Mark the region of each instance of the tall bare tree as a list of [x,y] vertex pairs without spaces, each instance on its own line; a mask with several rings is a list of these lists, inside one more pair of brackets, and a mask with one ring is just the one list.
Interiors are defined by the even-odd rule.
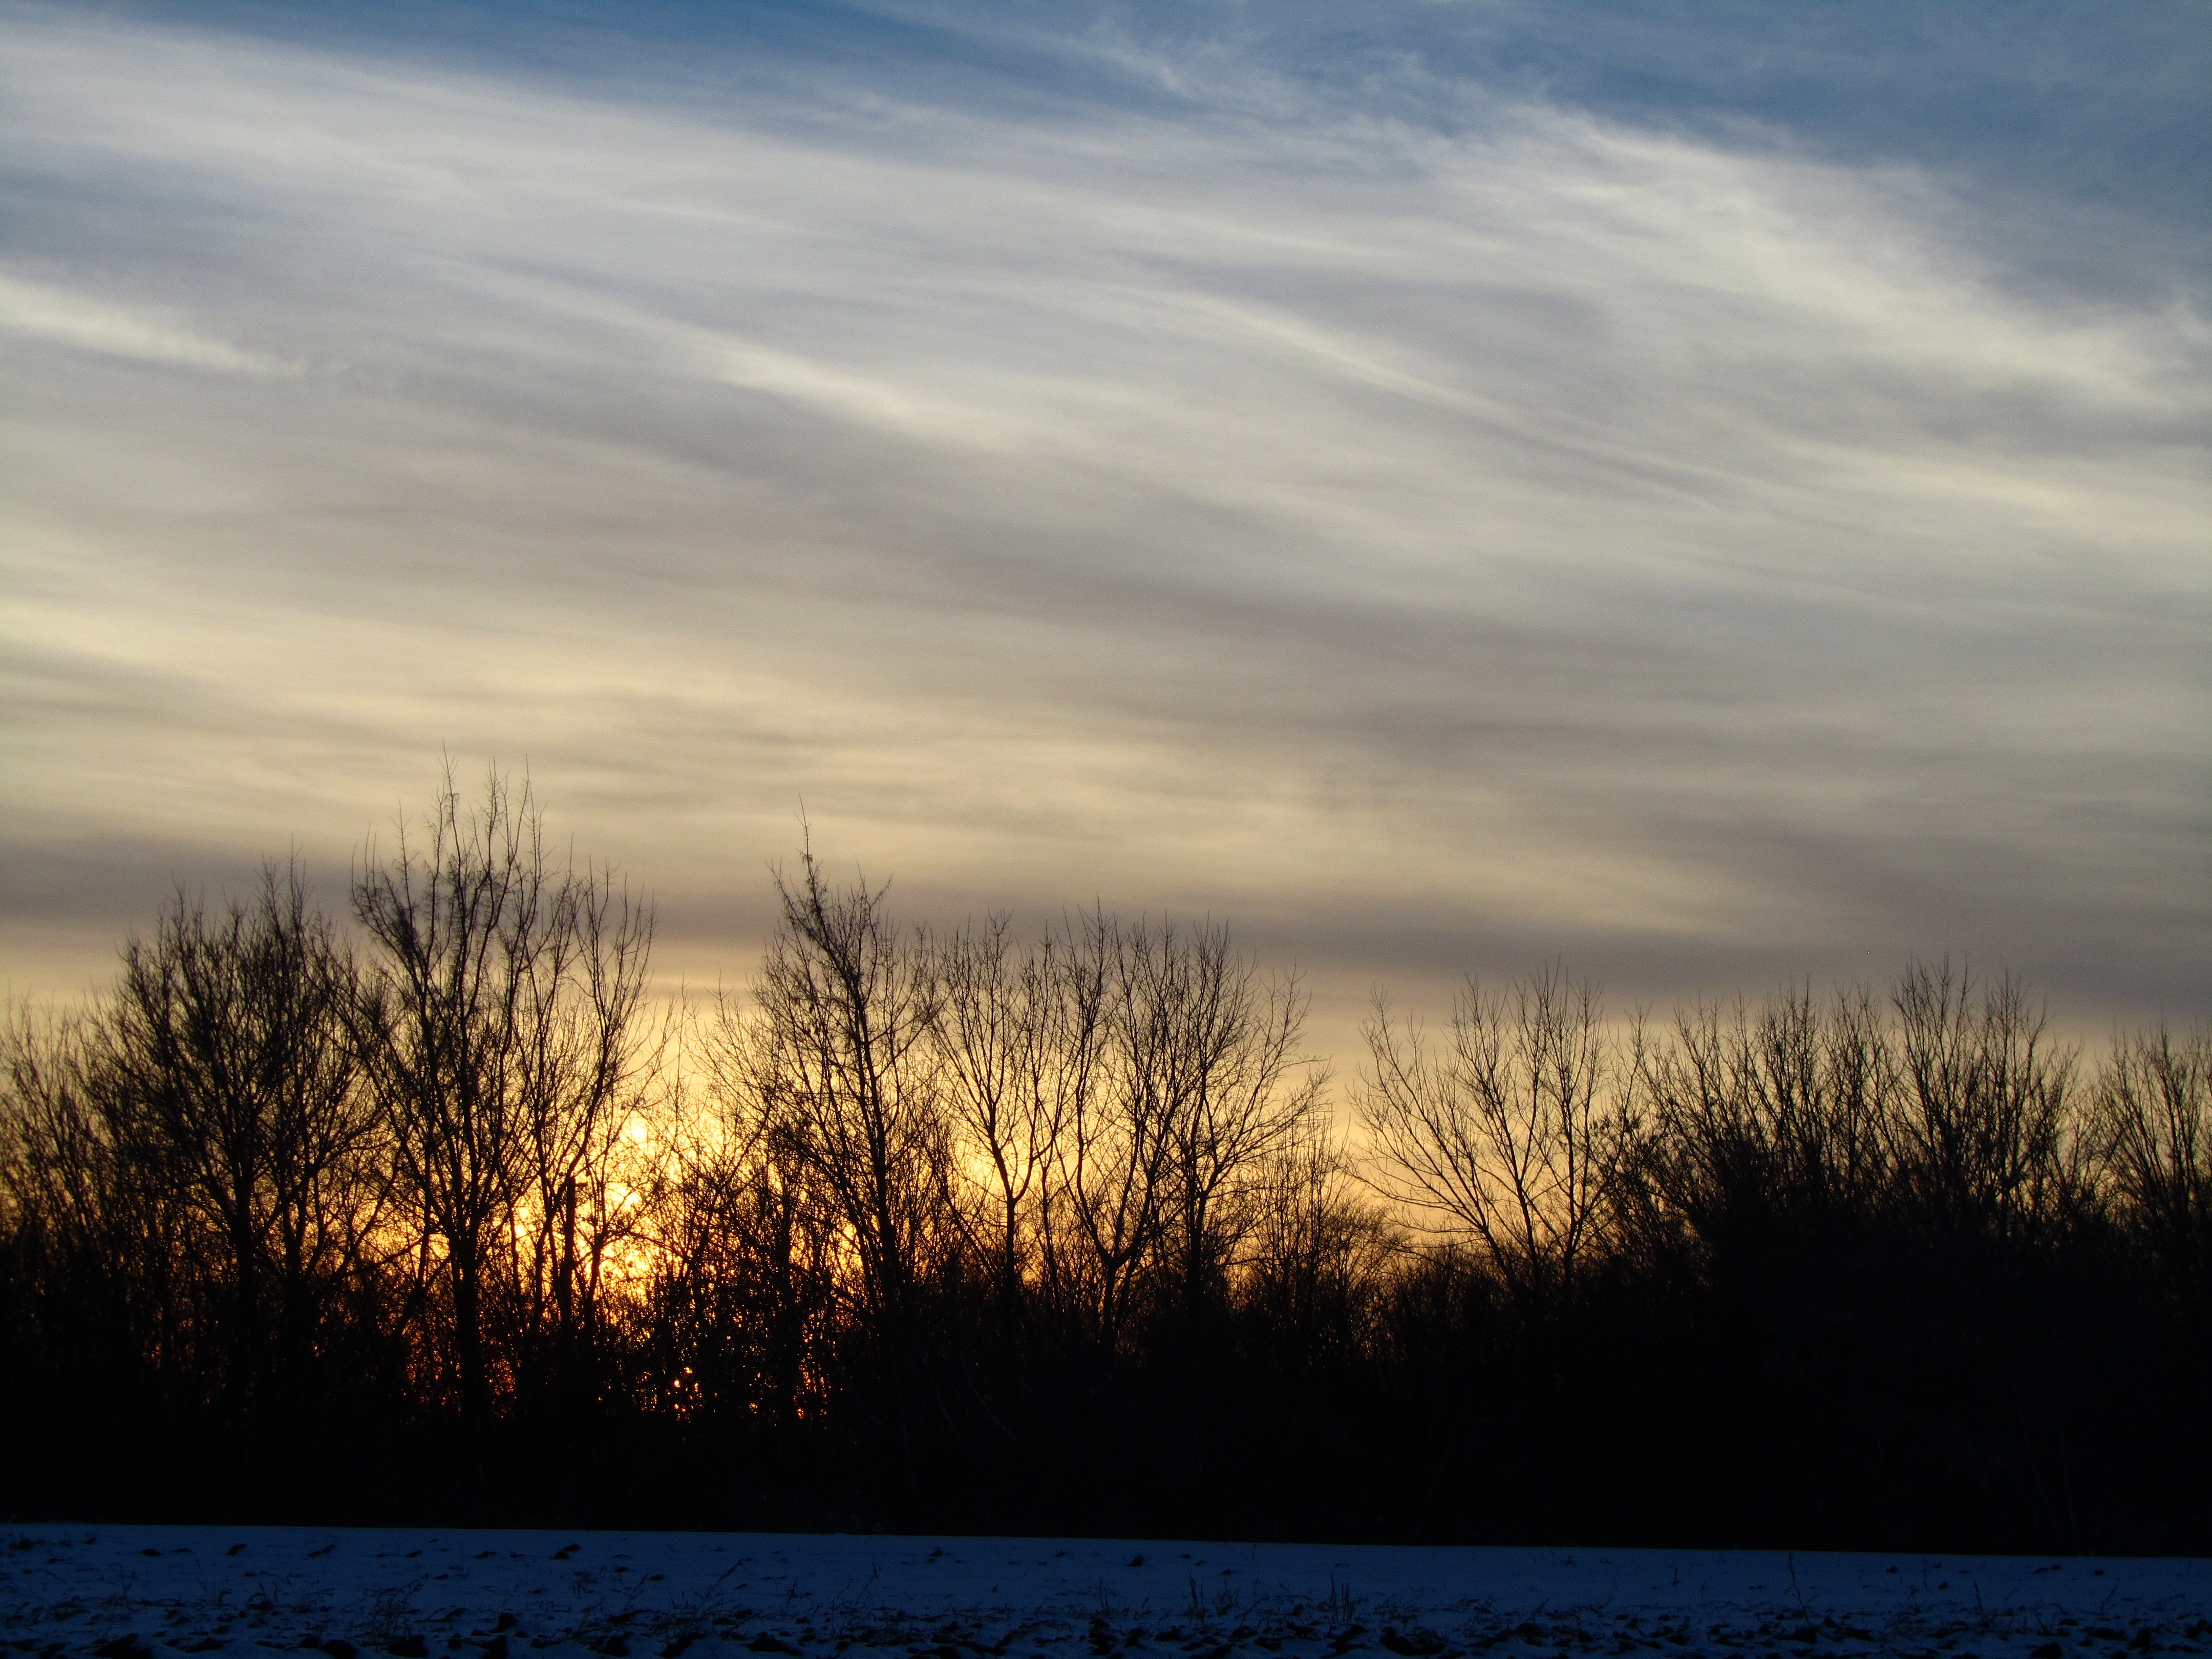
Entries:
[[149,939],[132,938],[125,949],[122,979],[101,1030],[102,1066],[120,1145],[189,1209],[197,1224],[195,1256],[210,1279],[231,1386],[249,1395],[269,1365],[297,1363],[312,1344],[321,1304],[335,1280],[355,1269],[375,1209],[374,1176],[366,1164],[379,1126],[368,1092],[362,1086],[346,1024],[357,980],[352,955],[312,905],[297,864],[266,866],[255,902],[231,902],[219,918],[179,891]]
[[1884,1200],[1889,1178],[1888,1151],[1898,1093],[1896,1057],[1879,1007],[1867,991],[1841,992],[1824,1005],[1803,988],[1769,1000],[1754,1012],[1745,1002],[1702,1005],[1679,1015],[1672,1036],[1646,1054],[1643,1075],[1653,1117],[1638,1150],[1652,1196],[1700,1229],[1741,1224],[1749,1217],[1792,1217],[1802,1222],[1860,1215]]
[[1070,929],[1061,956],[1062,1029],[1079,1066],[1062,1069],[1070,1084],[1058,1110],[1053,1204],[1066,1222],[1054,1233],[1057,1261],[1077,1293],[1091,1336],[1109,1359],[1118,1346],[1135,1297],[1149,1287],[1188,1319],[1224,1291],[1229,1262],[1253,1219],[1243,1205],[1246,1177],[1270,1151],[1302,1132],[1317,1109],[1325,1079],[1317,1069],[1295,1078],[1304,1003],[1294,981],[1263,981],[1253,963],[1235,954],[1226,927],[1126,924],[1098,909]]
[[1071,927],[1063,959],[1062,994],[1069,1003],[1065,1028],[1079,1044],[1061,1114],[1062,1134],[1054,1149],[1052,1251],[1056,1299],[1076,1313],[1085,1337],[1110,1365],[1144,1269],[1163,1237],[1175,1152],[1174,1116],[1186,1104],[1171,986],[1176,942],[1140,928],[1132,933],[1099,909]]
[[1596,990],[1554,965],[1490,994],[1471,979],[1457,997],[1442,1054],[1415,1028],[1403,1027],[1381,1000],[1366,1029],[1370,1065],[1355,1103],[1367,1136],[1376,1190],[1446,1232],[1472,1242],[1526,1315],[1543,1320],[1570,1306],[1601,1234],[1632,1111],[1637,1066],[1607,1036]]
[[2179,1038],[2163,1023],[2154,1029],[2118,1037],[2097,1080],[2095,1111],[2103,1157],[2122,1202],[2200,1309],[2212,1295],[2212,1034],[2201,1030]]
[[196,1239],[191,1206],[177,1190],[166,1159],[139,1156],[151,1147],[136,1097],[113,1085],[104,1006],[63,1012],[15,1007],[4,1030],[5,1110],[0,1116],[0,1188],[10,1241],[57,1310],[68,1316],[89,1313],[106,1358],[124,1357],[161,1369],[191,1364],[191,1262]]
[[1900,1082],[1897,1108],[1891,1116],[1896,1169],[1922,1212],[1950,1224],[1990,1229],[2008,1238],[2049,1220],[2066,1197],[2072,1177],[2065,1137],[2075,1091],[2075,1052],[2054,1041],[2045,1011],[2030,1000],[2024,985],[2008,975],[1981,983],[1946,963],[1910,965],[1895,988]]
[[758,1133],[783,1157],[795,1160],[832,1207],[855,1269],[850,1283],[856,1310],[876,1343],[890,1411],[907,1443],[926,1401],[941,1410],[919,1306],[927,1275],[957,1239],[950,1214],[950,1127],[932,1030],[938,1007],[927,936],[902,934],[888,915],[880,890],[831,888],[809,848],[796,882],[777,876],[782,924],[768,947],[748,1003],[723,1002],[717,1036]]
[[1022,1340],[1029,1277],[1041,1242],[1050,1156],[1068,1103],[1070,1065],[1079,1068],[1084,1039],[1069,1024],[1056,952],[1050,939],[1024,950],[1012,939],[1010,918],[1002,912],[939,942],[931,968],[935,978],[933,1033],[944,1096],[957,1142],[949,1167],[959,1199],[952,1212],[975,1259],[988,1265],[1008,1391],[1018,1401],[1022,1387]]
[[[374,945],[355,1011],[356,1039],[392,1132],[398,1186],[415,1230],[416,1274],[424,1298],[442,1291],[463,1419],[481,1435],[495,1417],[495,1396],[513,1386],[520,1344],[536,1340],[549,1305],[557,1346],[571,1350],[590,1314],[588,1214],[578,1188],[601,1176],[651,1036],[641,1014],[653,927],[652,914],[609,873],[552,860],[526,780],[518,796],[495,770],[479,806],[465,808],[449,774],[417,840],[404,827],[389,859],[369,848],[354,881],[355,911]],[[513,1343],[495,1350],[494,1302],[503,1302]]]

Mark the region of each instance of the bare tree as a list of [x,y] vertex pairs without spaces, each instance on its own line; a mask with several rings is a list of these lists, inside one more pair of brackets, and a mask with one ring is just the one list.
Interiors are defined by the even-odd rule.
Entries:
[[565,870],[552,897],[543,956],[527,981],[522,1030],[527,1048],[520,1073],[528,1254],[523,1273],[523,1329],[545,1349],[546,1382],[576,1408],[593,1386],[594,1355],[602,1342],[608,1253],[635,1230],[637,1212],[657,1177],[651,1158],[636,1154],[630,1132],[645,1128],[647,1095],[665,1034],[654,1029],[644,1008],[653,915],[608,870]]
[[945,1100],[957,1143],[948,1167],[961,1200],[951,1211],[976,1258],[988,1265],[1008,1392],[1018,1400],[1022,1388],[1021,1346],[1028,1277],[1041,1236],[1048,1161],[1068,1101],[1060,1086],[1067,1070],[1060,1041],[1069,1033],[1052,941],[1025,951],[1013,943],[1008,915],[1000,912],[978,929],[964,929],[939,942],[933,958],[933,1031]]
[[925,1275],[954,1239],[949,1212],[949,1127],[935,1054],[929,1041],[937,1005],[927,937],[902,937],[888,917],[879,890],[832,890],[808,848],[796,883],[777,877],[783,924],[767,950],[748,1007],[724,1001],[717,1035],[760,1135],[799,1164],[833,1207],[856,1268],[856,1308],[877,1342],[901,1437],[910,1435],[919,1400],[933,1388],[918,1305]]
[[1654,1118],[1638,1151],[1656,1197],[1701,1230],[1785,1213],[1805,1221],[1863,1213],[1883,1198],[1888,1177],[1887,1146],[1895,1098],[1895,1056],[1880,1012],[1866,991],[1839,993],[1824,1006],[1802,988],[1769,1000],[1754,1015],[1744,1002],[1701,1006],[1679,1015],[1672,1037],[1644,1054],[1644,1081]]
[[1318,1070],[1292,1082],[1304,1004],[1294,981],[1262,981],[1254,964],[1234,953],[1226,927],[1128,925],[1096,910],[1071,929],[1061,953],[1062,1032],[1069,1050],[1054,1163],[1054,1206],[1066,1220],[1054,1234],[1055,1253],[1099,1350],[1110,1358],[1146,1276],[1188,1317],[1224,1289],[1229,1261],[1252,1220],[1240,1202],[1243,1179],[1271,1150],[1302,1132],[1316,1111],[1326,1079]]
[[1340,1358],[1358,1353],[1367,1304],[1387,1280],[1393,1262],[1404,1250],[1402,1237],[1355,1177],[1353,1160],[1340,1139],[1325,1122],[1317,1120],[1304,1132],[1273,1146],[1253,1172],[1253,1222],[1241,1293],[1264,1316],[1264,1328],[1306,1359],[1334,1347]]
[[495,1395],[512,1384],[515,1352],[495,1356],[490,1303],[503,1297],[528,1338],[530,1320],[549,1302],[560,1339],[572,1345],[590,1306],[579,1188],[604,1175],[605,1153],[628,1104],[648,1036],[640,1015],[652,933],[652,913],[605,873],[551,861],[527,781],[517,799],[495,771],[479,807],[465,810],[449,775],[416,844],[404,829],[388,861],[369,848],[354,884],[355,910],[375,946],[356,1007],[356,1040],[391,1127],[398,1185],[413,1224],[418,1285],[446,1291],[463,1419],[481,1433],[494,1419]]
[[196,1218],[214,1294],[232,1386],[250,1395],[270,1364],[296,1364],[310,1348],[330,1285],[355,1269],[374,1210],[374,1181],[366,1164],[379,1127],[372,1100],[361,1085],[346,1026],[356,981],[353,958],[310,902],[295,863],[283,871],[266,866],[256,903],[231,902],[219,920],[179,891],[149,939],[128,942],[118,991],[100,1029],[102,1066],[127,1155],[167,1183]]
[[1186,1075],[1175,1030],[1178,942],[1141,927],[1127,932],[1102,911],[1093,911],[1071,930],[1063,959],[1062,993],[1069,1006],[1063,1026],[1076,1044],[1055,1153],[1053,1200],[1066,1223],[1053,1229],[1053,1258],[1060,1297],[1078,1311],[1086,1336],[1109,1364],[1117,1351],[1138,1273],[1161,1237],[1175,1152],[1174,1119],[1185,1104]]
[[2096,1082],[2094,1111],[2104,1162],[2124,1203],[2189,1295],[2200,1302],[2212,1294],[2212,1035],[2200,1030],[2181,1039],[2162,1024],[2154,1030],[2118,1037]]
[[352,984],[351,960],[324,918],[312,910],[299,870],[269,866],[254,901],[229,902],[219,915],[179,891],[148,935],[129,939],[115,991],[79,1012],[54,1018],[19,1012],[8,1027],[0,1109],[0,1213],[25,1326],[13,1340],[13,1364],[32,1372],[88,1345],[115,1408],[166,1413],[178,1458],[191,1461],[213,1440],[226,1448],[218,1478],[251,1491],[284,1449],[296,1449],[332,1396],[351,1388],[351,1366],[374,1352],[375,1261],[367,1249],[381,1185],[378,1125],[352,1063],[345,1019]]
[[1,1188],[11,1243],[37,1262],[37,1274],[64,1312],[88,1316],[107,1354],[162,1368],[189,1364],[193,1321],[189,1301],[193,1218],[164,1160],[137,1156],[149,1141],[133,1097],[112,1085],[101,1008],[53,1014],[17,1006],[4,1028],[5,1097],[0,1123]]
[[1231,1264],[1258,1220],[1258,1209],[1270,1191],[1261,1168],[1270,1155],[1313,1134],[1328,1077],[1324,1067],[1304,1060],[1297,1048],[1307,1001],[1295,977],[1262,981],[1254,963],[1232,954],[1227,927],[1208,926],[1191,937],[1181,972],[1165,980],[1179,1008],[1179,1103],[1170,1120],[1173,1151],[1167,1263],[1184,1319],[1194,1325],[1216,1310],[1226,1292]]
[[700,1087],[674,1089],[663,1152],[672,1164],[654,1208],[653,1304],[662,1345],[663,1386],[678,1415],[698,1410],[739,1413],[769,1434],[794,1435],[822,1419],[834,1376],[840,1270],[851,1258],[840,1246],[842,1219],[812,1175],[790,1115],[766,1114],[757,1091],[753,1033],[726,1023],[737,1012],[724,1003],[720,1024],[689,1047],[702,1072]]
[[1540,1321],[1569,1306],[1602,1230],[1631,1117],[1636,1066],[1607,1036],[1596,991],[1553,966],[1490,995],[1471,979],[1455,1000],[1445,1051],[1438,1054],[1419,1029],[1401,1027],[1382,1000],[1365,1030],[1371,1065],[1355,1100],[1358,1119],[1368,1133],[1376,1189],[1444,1232],[1471,1241],[1527,1316]]
[[2064,1134],[2071,1111],[2075,1054],[2053,1042],[2044,1010],[2031,1004],[2023,984],[2008,976],[1979,985],[1946,962],[1934,968],[1920,963],[1909,967],[1893,993],[1899,1023],[1899,1097],[1891,1121],[1895,1167],[1923,1213],[2008,1237],[2048,1218],[2066,1193],[2068,1171]]

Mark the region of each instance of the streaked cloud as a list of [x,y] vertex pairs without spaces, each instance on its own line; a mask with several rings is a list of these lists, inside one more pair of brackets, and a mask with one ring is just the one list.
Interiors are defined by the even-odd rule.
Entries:
[[40,283],[16,280],[0,271],[0,329],[44,343],[148,363],[248,374],[283,372],[283,365],[163,318],[103,302],[78,292]]
[[678,97],[646,75],[558,76],[397,44],[298,40],[19,9],[8,49],[5,536],[16,791],[7,902],[16,983],[67,981],[166,888],[300,840],[334,886],[362,834],[428,792],[441,752],[530,764],[562,825],[659,890],[673,970],[745,972],[766,861],[791,848],[800,799],[832,855],[896,877],[917,913],[1082,902],[1229,912],[1273,954],[1298,953],[1339,1012],[1380,977],[1410,984],[1561,951],[1634,996],[1889,969],[1913,950],[2013,963],[2091,1013],[2201,1006],[2208,985],[2207,318],[2186,265],[2155,282],[2124,241],[2051,276],[2072,219],[2011,207],[2002,237],[1956,176],[1898,157],[1711,131],[1386,60],[1352,84],[1290,75],[1238,40],[1005,27],[1005,39],[1126,89],[986,97],[885,84],[820,53],[704,51]]

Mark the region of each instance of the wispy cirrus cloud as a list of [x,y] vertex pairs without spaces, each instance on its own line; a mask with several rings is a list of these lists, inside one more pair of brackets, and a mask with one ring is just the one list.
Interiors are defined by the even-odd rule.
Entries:
[[[818,54],[703,51],[678,96],[382,45],[318,43],[17,11],[7,116],[9,633],[19,724],[15,915],[38,919],[18,975],[213,857],[301,840],[328,862],[428,783],[439,748],[530,762],[566,823],[659,888],[673,955],[694,976],[744,967],[763,860],[787,849],[800,797],[835,854],[892,871],[923,911],[1110,900],[1231,912],[1349,1007],[1372,979],[1514,965],[1554,949],[1647,996],[1786,974],[1881,973],[1914,949],[2000,956],[2101,1008],[2138,1011],[2204,989],[2206,319],[2186,281],[2055,283],[2033,245],[2010,264],[1941,171],[1632,119],[1405,62],[1349,85],[1287,76],[1233,38],[1164,43],[1113,28],[1039,40],[1158,96],[908,96]],[[57,875],[86,843],[137,848],[100,893]]]
[[284,372],[286,365],[197,331],[173,319],[109,303],[70,289],[13,278],[0,271],[0,328],[38,342],[149,364],[168,365],[232,374],[263,374]]

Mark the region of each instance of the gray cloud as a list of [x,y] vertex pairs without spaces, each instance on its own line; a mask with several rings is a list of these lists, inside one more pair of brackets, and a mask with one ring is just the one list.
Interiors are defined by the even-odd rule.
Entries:
[[766,861],[792,847],[800,798],[834,855],[889,874],[920,913],[1082,902],[1233,912],[1254,942],[1306,961],[1339,1015],[1377,978],[1415,983],[1561,951],[1640,998],[1795,975],[1881,975],[1912,950],[2002,957],[2101,1015],[2202,1005],[2208,986],[2204,417],[2212,333],[2194,299],[2015,281],[1936,174],[1794,155],[1475,94],[1457,127],[1394,120],[1389,88],[1323,96],[1212,52],[1151,61],[1176,89],[1159,107],[1005,109],[896,100],[795,66],[710,109],[381,57],[21,11],[12,25],[0,319],[9,368],[3,515],[17,806],[5,898],[11,983],[66,979],[182,878],[210,880],[296,838],[334,883],[364,832],[427,794],[441,752],[530,765],[561,826],[658,890],[672,973],[744,972]]

